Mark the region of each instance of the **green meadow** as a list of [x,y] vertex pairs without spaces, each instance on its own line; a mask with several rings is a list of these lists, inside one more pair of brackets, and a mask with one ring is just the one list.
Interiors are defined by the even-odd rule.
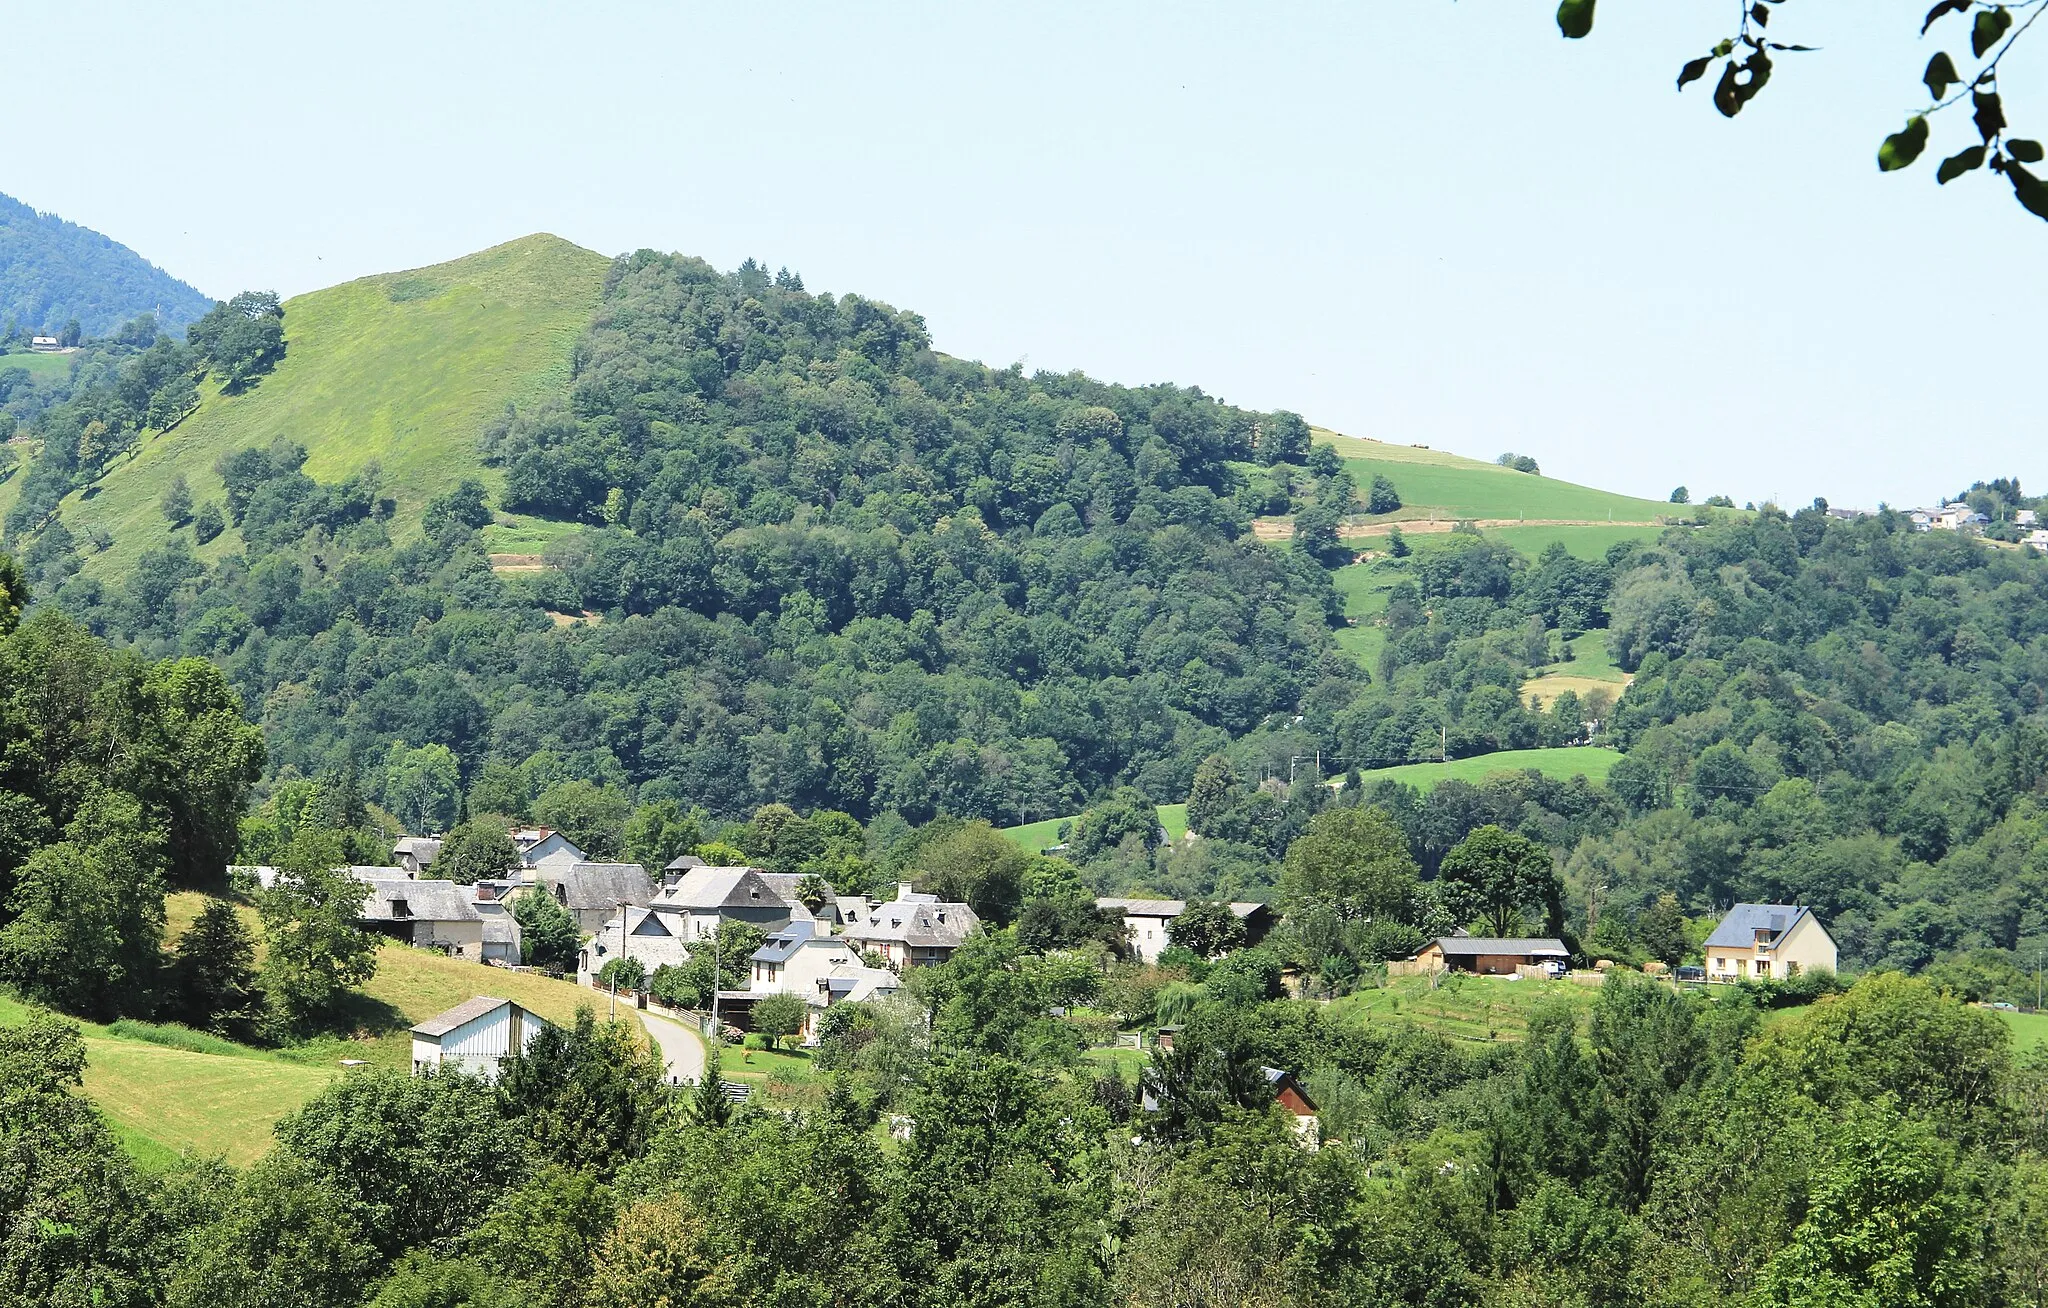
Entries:
[[1404,505],[1392,518],[1440,518],[1489,519],[1539,519],[1592,522],[1655,523],[1687,512],[1666,502],[1627,496],[1516,470],[1442,451],[1358,439],[1318,430],[1315,441],[1332,446],[1350,469],[1361,488],[1368,487],[1375,475],[1388,477],[1400,494]]
[[1582,775],[1595,782],[1602,782],[1623,755],[1614,750],[1595,746],[1572,746],[1552,749],[1513,750],[1440,762],[1411,763],[1361,772],[1363,780],[1391,779],[1427,792],[1443,780],[1454,779],[1476,784],[1492,773],[1533,769],[1549,777],[1561,779]]
[[[408,534],[427,501],[469,476],[497,491],[502,478],[481,465],[476,444],[485,425],[508,406],[567,392],[572,349],[596,308],[608,259],[551,236],[538,234],[435,267],[372,277],[296,297],[285,305],[286,358],[244,395],[226,396],[209,385],[196,412],[166,433],[146,433],[137,451],[112,467],[97,485],[66,498],[61,515],[76,534],[100,526],[113,536],[112,549],[87,556],[87,571],[114,575],[166,539],[170,530],[157,505],[167,484],[182,473],[198,503],[222,494],[214,463],[225,453],[285,437],[307,447],[309,476],[338,482],[373,460],[381,467],[383,492],[396,501],[395,535]],[[489,548],[516,553],[525,541],[560,532],[560,526],[534,527],[530,520],[503,544],[494,536]],[[205,559],[239,547],[232,532],[196,551]],[[12,488],[0,486],[0,500],[12,499]]]

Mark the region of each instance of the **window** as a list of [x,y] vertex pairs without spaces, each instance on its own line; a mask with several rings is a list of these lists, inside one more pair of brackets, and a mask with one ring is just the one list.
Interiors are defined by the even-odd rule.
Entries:
[[395,898],[390,901],[391,907],[391,913],[393,917],[407,917],[411,916],[408,899]]
[[1767,960],[1758,960],[1755,964],[1755,974],[1760,977],[1768,977],[1771,973],[1771,963]]

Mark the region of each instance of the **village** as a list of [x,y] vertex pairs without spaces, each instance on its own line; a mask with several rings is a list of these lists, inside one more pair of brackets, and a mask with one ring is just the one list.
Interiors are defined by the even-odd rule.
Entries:
[[[358,926],[397,943],[488,967],[530,970],[514,905],[521,894],[546,895],[576,922],[575,982],[655,1017],[647,1028],[678,1084],[694,1084],[705,1074],[704,1041],[745,1045],[751,1036],[815,1047],[826,1015],[837,1004],[885,999],[898,993],[908,969],[942,965],[984,926],[972,908],[898,883],[890,899],[820,894],[812,878],[743,865],[717,866],[686,854],[653,872],[638,863],[591,860],[559,830],[533,826],[510,832],[519,863],[469,886],[433,875],[443,836],[403,836],[392,846],[393,865],[346,868],[364,886]],[[1699,962],[1671,967],[1652,960],[1641,971],[1674,984],[1768,983],[1836,971],[1839,947],[1819,918],[1802,904],[1734,904],[1703,941]],[[1385,965],[1387,977],[1477,978],[1494,983],[1601,985],[1617,965],[1601,958],[1575,970],[1570,946],[1558,937],[1480,937],[1460,929]],[[512,1000],[490,995],[488,978],[479,976],[477,996],[412,1027],[414,1074],[449,1069],[494,1081],[506,1059],[523,1052],[548,1022]],[[725,923],[744,923],[764,933],[764,943],[744,960],[745,987],[720,988],[696,1011],[669,1010],[654,992],[653,977],[718,948]],[[1172,948],[1191,907],[1189,901],[1102,896],[1093,901],[1099,913],[1120,923],[1124,951],[1132,962],[1154,965]],[[1274,1103],[1290,1116],[1296,1138],[1311,1148],[1320,1143],[1318,1109],[1298,1070],[1265,1068]],[[1241,926],[1241,945],[1256,947],[1279,922],[1269,904],[1246,901],[1224,905]],[[1118,1046],[1171,1051],[1179,1025],[1164,1023],[1112,1036]],[[230,876],[267,890],[276,880],[275,867],[231,867]],[[780,999],[796,1018],[756,1023],[756,1008]],[[1282,980],[1292,998],[1305,998],[1304,977],[1290,972]],[[747,1087],[726,1081],[725,1092],[743,1099]],[[674,1038],[679,1023],[696,1038],[688,1043]]]

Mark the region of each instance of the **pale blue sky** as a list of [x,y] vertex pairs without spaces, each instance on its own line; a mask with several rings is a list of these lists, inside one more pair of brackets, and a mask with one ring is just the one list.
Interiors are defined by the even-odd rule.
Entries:
[[[12,125],[0,139],[0,191],[110,234],[213,295],[266,286],[290,294],[361,275],[434,262],[540,229],[611,254],[643,245],[796,268],[813,290],[857,291],[922,311],[942,349],[991,362],[1196,384],[1235,403],[1292,408],[1344,432],[1473,453],[1530,452],[1551,474],[1661,498],[1675,483],[1745,499],[1909,504],[1996,474],[2048,491],[2039,359],[2048,233],[1985,174],[1937,189],[1931,159],[1964,145],[1965,121],[1938,125],[1928,161],[1903,177],[1876,173],[1874,148],[1903,119],[1930,48],[1914,39],[1924,0],[1786,5],[1772,34],[1828,49],[1784,58],[1769,90],[1733,123],[1671,85],[1678,64],[1724,33],[1726,0],[1608,0],[1590,42],[1560,41],[1546,0],[1374,0],[1322,5],[1230,4],[339,6],[11,5],[6,24]],[[2006,87],[2010,117],[2048,132],[2048,45]]]

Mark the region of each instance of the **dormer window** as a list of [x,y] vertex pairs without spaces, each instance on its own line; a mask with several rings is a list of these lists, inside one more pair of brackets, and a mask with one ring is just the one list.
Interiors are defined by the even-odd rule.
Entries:
[[411,915],[408,900],[400,898],[395,898],[390,901],[392,917],[407,917]]

